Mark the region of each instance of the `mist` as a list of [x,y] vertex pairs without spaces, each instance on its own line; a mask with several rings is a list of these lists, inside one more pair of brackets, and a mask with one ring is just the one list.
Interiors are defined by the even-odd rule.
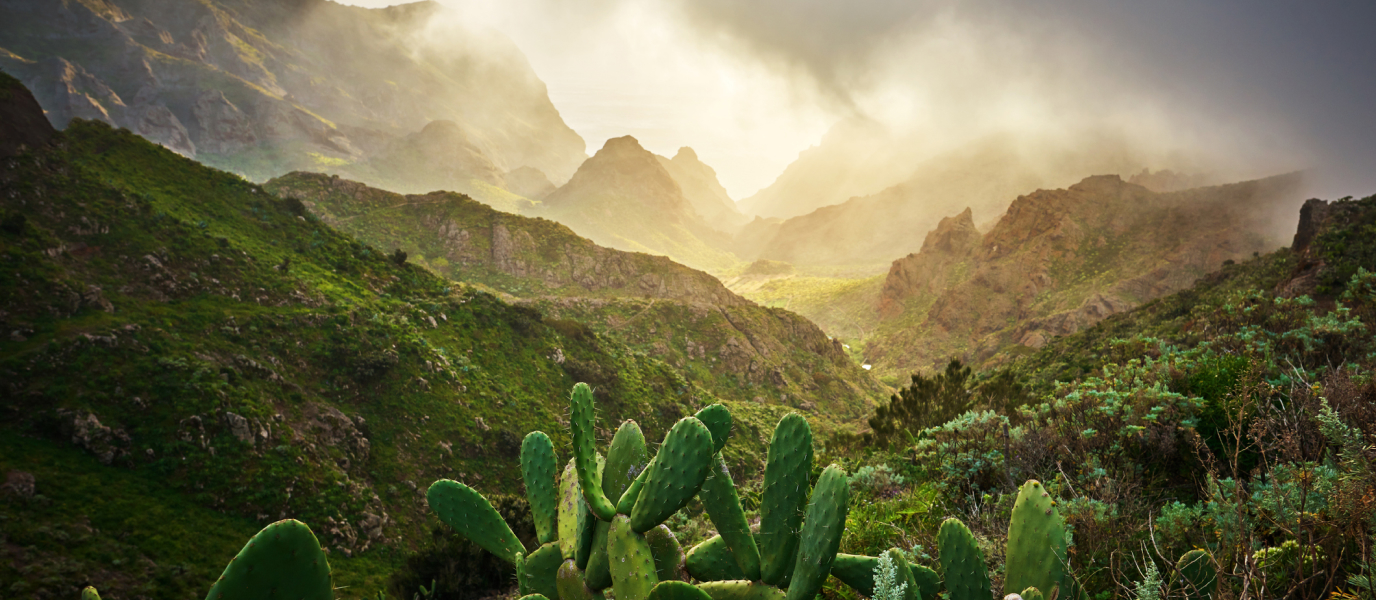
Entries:
[[[1311,193],[1325,198],[1376,192],[1376,176],[1366,167],[1376,161],[1376,118],[1362,101],[1376,93],[1376,50],[1362,42],[1362,24],[1376,22],[1376,8],[1356,3],[1213,2],[1092,2],[1061,0],[1034,3],[871,0],[853,3],[771,0],[743,3],[720,0],[597,0],[592,2],[441,0],[456,23],[495,29],[510,37],[529,59],[563,117],[595,151],[607,138],[631,134],[654,152],[670,156],[681,146],[692,146],[738,200],[771,183],[786,166],[840,121],[858,118],[878,123],[891,130],[895,157],[934,156],[991,135],[1015,135],[1037,140],[1092,133],[1127,138],[1144,158],[1142,166],[1210,173],[1223,180],[1306,169]],[[374,7],[392,2],[355,2]]]

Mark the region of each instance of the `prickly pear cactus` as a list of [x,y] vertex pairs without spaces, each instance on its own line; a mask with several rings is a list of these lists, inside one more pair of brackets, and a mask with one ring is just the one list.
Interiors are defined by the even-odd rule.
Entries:
[[1174,586],[1181,596],[1190,600],[1207,600],[1213,597],[1217,582],[1217,570],[1210,554],[1206,550],[1195,549],[1181,556],[1177,563],[1178,576]]
[[228,565],[207,596],[207,600],[256,600],[264,598],[284,598],[314,600],[330,600],[334,597],[329,564],[316,538],[308,527],[299,521],[288,519],[268,525],[251,539]]
[[1044,597],[1041,591],[1035,587],[1028,587],[1019,594],[1021,600],[1044,600]]
[[774,430],[765,470],[762,497],[760,527],[757,542],[761,557],[761,574],[763,582],[772,585],[784,585],[794,567],[803,512],[809,493],[809,479],[813,460],[812,434],[809,424],[800,414],[792,413],[782,418]]
[[646,479],[653,466],[654,459],[652,458],[642,471],[631,483],[618,502],[616,509],[618,514],[629,516],[633,510],[643,488]]
[[542,432],[536,431],[525,436],[520,451],[520,459],[526,492],[537,534],[538,543],[543,544],[556,541],[558,537],[557,516],[558,493],[555,480],[557,468],[557,460],[552,442],[548,436]]
[[680,581],[664,581],[655,586],[650,595],[648,600],[711,600],[710,595],[691,584]]
[[584,571],[584,578],[587,585],[594,591],[600,591],[612,586],[609,558],[607,552],[607,540],[610,524],[609,522],[593,519],[597,522],[592,544],[592,553]]
[[583,572],[577,568],[573,560],[566,560],[560,565],[557,576],[558,599],[563,600],[599,600],[603,598],[602,594],[589,588],[586,584]]
[[583,495],[591,511],[600,519],[610,521],[616,513],[616,508],[605,495],[596,463],[594,402],[592,389],[585,382],[576,383],[571,394],[570,428],[573,440],[573,452],[580,485]]
[[524,562],[524,568],[521,576],[523,580],[519,582],[519,587],[533,593],[540,594],[550,598],[559,598],[557,579],[558,570],[564,561],[557,543],[552,542],[543,545],[526,556]]
[[874,572],[879,562],[879,558],[860,555],[844,554],[838,553],[834,560],[830,574],[864,596],[873,596],[874,580]]
[[604,493],[610,502],[617,503],[628,488],[649,462],[649,454],[644,436],[636,422],[627,419],[618,429],[608,450],[606,466],[603,471],[602,485]]
[[1013,508],[1008,535],[1006,557],[1005,593],[1016,593],[1033,586],[1047,594],[1059,588],[1065,575],[1066,545],[1063,522],[1053,500],[1042,484],[1036,480],[1029,480],[1021,488]]
[[720,453],[731,435],[733,424],[732,415],[724,405],[717,403],[704,408],[697,412],[694,416],[702,422],[712,434],[714,447],[713,452]]
[[675,424],[666,436],[651,466],[630,517],[630,523],[636,532],[643,533],[660,524],[688,503],[697,493],[710,471],[713,461],[713,438],[706,426],[695,417],[685,417]]
[[821,589],[823,583],[831,570],[833,562],[839,548],[848,512],[849,485],[845,471],[836,465],[830,465],[824,470],[812,492],[803,524],[793,577],[786,594],[787,600],[811,600]]
[[521,596],[518,600],[551,600],[544,595],[537,593],[532,593],[525,595]]
[[514,563],[516,553],[525,549],[507,524],[485,498],[474,490],[459,482],[443,479],[432,484],[427,492],[427,500],[429,505],[443,521],[462,535],[498,557]]
[[608,536],[608,553],[613,584],[612,589],[617,600],[645,600],[653,588],[659,583],[653,560],[652,551],[643,536],[631,527],[630,519],[623,515],[617,515],[611,523]]
[[992,594],[985,559],[969,529],[959,520],[952,518],[944,521],[938,533],[939,557],[946,579],[946,586],[952,600],[991,600]]
[[666,525],[661,524],[643,534],[651,550],[657,576],[660,582],[665,582],[679,578],[679,569],[685,559],[683,550],[676,538]]
[[740,580],[738,581],[720,581],[701,583],[697,587],[708,594],[712,600],[784,600],[785,596],[784,592],[778,588],[761,582]]
[[100,597],[95,587],[91,586],[87,586],[87,587],[83,589],[81,596],[81,600],[100,600]]
[[685,568],[694,579],[704,582],[711,581],[727,581],[748,579],[739,567],[729,547],[720,535],[715,535],[690,549],[685,555]]
[[729,579],[743,579],[758,580],[760,576],[760,554],[742,507],[735,487],[723,458],[717,453],[715,463],[699,493],[699,497],[712,522],[720,533],[720,537],[730,549],[730,554],[739,567],[740,575]]

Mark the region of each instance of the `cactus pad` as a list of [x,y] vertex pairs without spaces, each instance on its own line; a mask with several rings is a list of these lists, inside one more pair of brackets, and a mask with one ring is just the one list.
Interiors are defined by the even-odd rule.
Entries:
[[643,533],[658,525],[683,507],[696,495],[711,469],[713,462],[713,442],[711,433],[702,422],[693,417],[685,417],[675,424],[666,436],[650,468],[630,516],[630,523],[636,532]]
[[557,582],[558,571],[563,561],[558,544],[552,542],[543,545],[526,556],[524,560],[524,566],[519,587],[531,593],[541,594],[549,598],[559,598]]
[[759,535],[756,540],[761,557],[761,575],[764,582],[771,585],[783,585],[793,570],[803,512],[809,493],[809,480],[813,457],[811,429],[806,420],[798,413],[791,413],[781,419],[774,431],[768,454],[764,477]]
[[1186,553],[1177,561],[1177,569],[1178,575],[1176,585],[1172,586],[1185,598],[1189,600],[1207,600],[1213,596],[1218,578],[1217,571],[1212,558],[1207,551],[1198,549]]
[[609,560],[607,552],[607,540],[610,523],[597,519],[593,519],[596,523],[596,528],[592,544],[592,552],[583,574],[584,579],[589,588],[595,591],[600,591],[612,585]]
[[793,577],[787,592],[787,600],[810,600],[821,590],[823,583],[829,574],[836,554],[839,548],[848,512],[849,485],[845,471],[836,465],[830,465],[824,470],[812,492],[803,524]]
[[701,583],[697,587],[708,594],[712,600],[784,600],[785,596],[783,591],[773,586],[759,582],[739,580],[737,581],[720,581]]
[[661,581],[651,592],[648,600],[712,600],[709,595],[694,585],[681,581]]
[[566,560],[559,567],[556,578],[559,600],[602,600],[602,594],[589,588],[586,584],[583,573],[572,560]]
[[610,521],[616,512],[616,508],[607,498],[603,491],[600,474],[597,470],[595,443],[595,422],[593,393],[587,383],[575,383],[571,396],[570,427],[573,443],[573,453],[581,489],[584,497],[591,511],[600,519]]
[[443,479],[432,484],[427,492],[427,500],[429,505],[443,521],[463,536],[500,558],[509,562],[514,562],[516,553],[525,549],[507,524],[485,498],[476,491],[459,482]]
[[1044,600],[1044,597],[1041,591],[1035,587],[1029,587],[1022,591],[1019,595],[1022,600]]
[[576,558],[579,534],[585,526],[588,519],[594,519],[583,498],[574,460],[570,459],[564,471],[560,484],[560,498],[557,515],[558,540],[562,556],[566,559]]
[[939,556],[946,578],[946,587],[950,595],[950,600],[991,600],[992,594],[985,559],[969,529],[957,519],[951,518],[943,521],[938,534]]
[[610,502],[617,503],[631,484],[645,468],[650,459],[645,439],[636,421],[626,420],[617,430],[607,454],[607,462],[603,472],[602,489]]
[[617,508],[617,514],[630,515],[638,498],[649,473],[653,466],[654,460],[652,457],[650,462],[644,467],[640,473],[631,483],[618,501]]
[[628,517],[618,514],[610,524],[607,547],[613,584],[612,589],[617,600],[646,600],[653,587],[659,583],[654,565],[652,551],[643,536],[632,528]]
[[873,574],[880,560],[876,557],[846,554],[836,554],[830,574],[864,596],[872,596],[874,584]]
[[100,600],[100,597],[96,588],[92,586],[88,586],[82,590],[81,600]]
[[695,415],[711,432],[713,439],[713,453],[720,453],[732,433],[733,419],[731,413],[724,405],[719,403],[711,405],[700,410]]
[[558,537],[557,522],[557,514],[558,492],[556,488],[557,461],[553,445],[549,437],[542,432],[536,431],[527,435],[523,440],[520,452],[520,459],[527,497],[536,529],[538,543],[543,544],[555,541]]
[[912,580],[921,596],[914,596],[910,590],[908,596],[910,600],[920,599],[931,600],[938,598],[941,586],[940,576],[933,570],[922,565],[908,564],[909,573],[912,577]]
[[1040,481],[1028,480],[1020,490],[1013,509],[1008,532],[1004,592],[1014,594],[1031,586],[1049,594],[1059,586],[1065,573],[1066,545],[1063,522],[1056,508],[1056,504]]
[[662,582],[679,579],[679,570],[685,559],[683,550],[676,538],[666,525],[661,524],[643,534],[645,539],[651,550],[658,579]]
[[252,538],[230,562],[208,593],[207,600],[245,600],[265,598],[320,600],[330,600],[334,597],[330,566],[316,538],[306,525],[298,521],[288,519],[268,525]]
[[723,581],[747,579],[728,545],[720,535],[716,535],[695,546],[688,551],[685,558],[685,567],[689,574],[698,581]]
[[699,493],[699,497],[712,522],[720,533],[739,567],[740,575],[729,578],[756,580],[760,579],[760,557],[758,548],[752,535],[728,469],[721,455],[717,453],[713,467]]
[[515,556],[514,564],[515,568],[516,578],[518,585],[518,593],[524,596],[530,592],[526,586],[527,580],[525,576],[525,552],[518,552]]
[[543,595],[538,593],[532,593],[521,596],[518,600],[551,600]]

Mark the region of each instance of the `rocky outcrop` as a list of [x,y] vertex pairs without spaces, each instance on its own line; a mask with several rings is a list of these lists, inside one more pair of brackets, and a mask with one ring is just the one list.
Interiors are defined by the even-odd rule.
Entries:
[[55,131],[44,116],[42,109],[31,93],[17,80],[0,71],[0,158],[14,156],[28,149],[34,149],[46,144],[54,137]]
[[230,154],[242,151],[257,144],[258,140],[249,116],[228,100],[220,90],[206,90],[197,99],[191,110],[196,124],[196,137],[199,151],[216,154]]
[[103,464],[110,465],[117,459],[127,456],[131,440],[128,434],[122,429],[105,426],[93,412],[81,410],[58,409],[57,414],[63,431],[70,439],[71,443],[90,452]]
[[[866,355],[883,367],[905,370],[938,366],[953,356],[975,365],[1016,344],[1037,349],[1053,337],[1073,333],[1149,300],[1179,291],[1228,261],[1271,250],[1277,245],[1271,216],[1298,204],[1300,177],[1296,173],[1255,181],[1160,194],[1113,176],[1093,176],[1063,190],[1041,190],[1017,198],[992,230],[979,237],[967,212],[946,220],[926,238],[922,251],[894,262],[877,305],[888,323],[868,346]],[[1311,204],[1307,214],[1318,219],[1323,208]]]

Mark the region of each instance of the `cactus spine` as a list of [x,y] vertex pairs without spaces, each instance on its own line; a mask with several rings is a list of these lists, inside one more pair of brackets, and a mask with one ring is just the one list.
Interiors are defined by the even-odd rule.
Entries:
[[246,600],[271,596],[317,600],[330,600],[334,597],[330,566],[315,536],[307,526],[299,521],[288,519],[268,525],[252,538],[230,562],[208,593],[207,600]]
[[1066,548],[1063,522],[1056,508],[1056,503],[1037,480],[1028,480],[1020,490],[1013,509],[1008,533],[1006,559],[1005,593],[1016,593],[1032,586],[1046,593],[1053,593],[1061,584],[1065,574]]
[[712,470],[703,484],[699,496],[706,511],[719,532],[722,539],[729,548],[733,559],[739,567],[740,575],[731,579],[741,578],[755,580],[760,579],[760,554],[741,505],[736,489],[723,458],[718,453]]
[[527,435],[522,442],[520,457],[523,478],[537,534],[538,543],[543,544],[554,542],[558,538],[557,521],[557,512],[558,494],[555,483],[557,460],[552,442],[548,436],[542,432],[536,431]]
[[808,496],[808,488],[813,456],[811,430],[806,420],[796,413],[790,413],[781,419],[774,431],[767,459],[762,497],[760,530],[757,541],[761,556],[761,574],[763,582],[772,585],[784,585],[794,567],[803,510]]
[[630,522],[636,533],[643,533],[663,522],[689,502],[697,493],[711,469],[713,453],[713,436],[703,423],[694,417],[685,417],[675,424],[666,436],[644,482],[630,516]]
[[831,570],[833,561],[839,548],[848,512],[849,484],[844,470],[836,465],[830,465],[824,470],[812,492],[803,524],[793,577],[787,592],[787,600],[811,600],[821,589],[823,583]]
[[608,536],[608,553],[613,584],[613,591],[617,600],[645,600],[654,586],[659,583],[654,566],[652,551],[642,535],[632,529],[629,517],[618,514],[611,523]]
[[585,383],[575,383],[571,396],[570,426],[573,442],[573,451],[579,482],[584,498],[593,514],[600,519],[610,521],[616,513],[616,508],[605,495],[596,465],[594,400],[591,388]]
[[987,575],[985,559],[969,529],[959,520],[951,518],[944,521],[938,533],[939,556],[946,578],[946,586],[952,600],[990,600],[992,596],[990,582]]

